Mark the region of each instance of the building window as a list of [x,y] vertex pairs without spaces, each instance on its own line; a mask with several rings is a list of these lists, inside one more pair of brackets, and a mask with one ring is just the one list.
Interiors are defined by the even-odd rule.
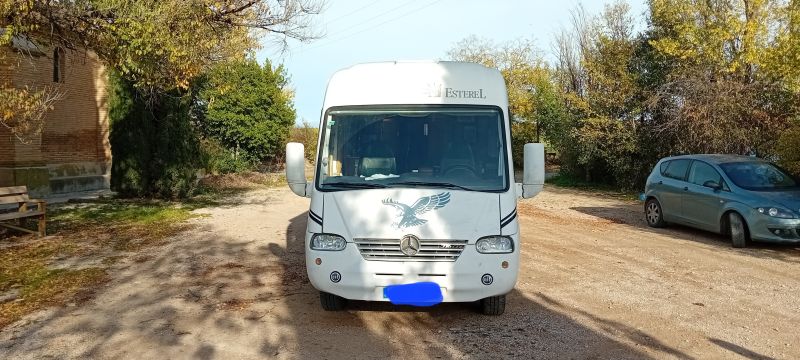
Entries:
[[53,54],[53,82],[60,83],[64,83],[65,61],[65,56],[64,51],[60,48],[55,48]]

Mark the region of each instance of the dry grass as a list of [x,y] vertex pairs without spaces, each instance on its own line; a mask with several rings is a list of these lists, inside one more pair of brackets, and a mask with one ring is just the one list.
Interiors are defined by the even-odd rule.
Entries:
[[203,188],[214,191],[246,190],[259,188],[284,186],[286,184],[285,175],[282,173],[272,173],[248,172],[246,173],[241,173],[217,175],[212,175],[201,179],[200,184]]
[[55,241],[51,238],[35,239],[31,241],[24,241],[20,244],[5,247],[0,255],[0,294],[16,293],[16,298],[0,304],[0,328],[12,323],[28,313],[47,306],[64,304],[69,301],[80,302],[86,299],[90,294],[85,290],[107,281],[107,275],[105,269],[94,267],[71,269],[61,269],[49,267],[51,260],[57,257],[74,255],[80,253],[80,248],[76,243]]
[[147,201],[102,200],[95,202],[63,205],[51,208],[49,232],[51,236],[39,239],[32,236],[15,237],[4,239],[0,243],[0,299],[0,329],[20,319],[26,314],[51,306],[62,306],[68,303],[79,303],[91,298],[91,290],[109,280],[113,265],[127,258],[131,258],[135,261],[145,255],[137,254],[143,249],[163,244],[171,237],[187,229],[186,220],[198,216],[190,212],[200,204]]
[[243,311],[249,308],[255,301],[251,299],[241,299],[236,298],[217,304],[216,308],[219,310],[230,311]]
[[[217,205],[227,194],[258,188],[283,186],[286,180],[282,173],[247,173],[210,176],[201,181],[201,185],[206,191],[192,200],[184,202],[172,202],[153,200],[101,200],[52,206],[49,212],[48,237],[40,239],[30,236],[4,238],[0,233],[0,329],[37,310],[52,306],[63,306],[68,303],[79,303],[91,297],[91,289],[96,289],[109,279],[115,265],[121,261],[143,262],[152,258],[142,250],[165,244],[172,237],[190,228],[186,220],[199,216],[191,211],[198,208]],[[219,308],[234,310],[249,307],[248,301],[233,300],[223,304]],[[235,268],[236,264],[224,264],[227,271]]]
[[630,190],[621,189],[610,185],[587,182],[573,177],[563,175],[559,175],[547,180],[545,184],[565,188],[575,189],[603,196],[620,200],[638,200],[637,192]]

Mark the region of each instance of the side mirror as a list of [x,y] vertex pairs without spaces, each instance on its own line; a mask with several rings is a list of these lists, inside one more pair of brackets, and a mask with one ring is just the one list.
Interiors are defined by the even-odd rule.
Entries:
[[522,198],[531,198],[539,194],[543,188],[545,177],[545,156],[544,145],[540,143],[529,143],[524,145],[524,160],[523,179],[521,195]]
[[290,188],[297,196],[308,197],[311,195],[307,192],[307,185],[308,183],[305,176],[305,169],[304,146],[302,143],[295,143],[293,142],[286,145],[286,162],[285,166],[287,182]]
[[709,181],[704,182],[703,186],[706,187],[710,188],[716,191],[722,190],[723,186],[715,181],[711,180],[707,180]]

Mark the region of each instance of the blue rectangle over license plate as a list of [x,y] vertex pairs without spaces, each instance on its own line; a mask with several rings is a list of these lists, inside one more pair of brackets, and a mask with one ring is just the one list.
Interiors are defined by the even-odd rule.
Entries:
[[383,297],[389,300],[392,304],[399,305],[426,306],[431,306],[442,302],[443,298],[442,291],[439,285],[433,282],[419,282],[417,283],[393,285],[388,286],[383,289]]

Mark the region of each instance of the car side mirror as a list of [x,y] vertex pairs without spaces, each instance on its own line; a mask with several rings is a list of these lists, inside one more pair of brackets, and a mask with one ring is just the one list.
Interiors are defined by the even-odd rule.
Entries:
[[543,188],[545,177],[545,158],[544,145],[540,143],[529,143],[524,145],[524,158],[523,181],[521,185],[521,198],[531,198],[539,194]]
[[709,181],[704,182],[703,186],[706,187],[713,189],[716,191],[722,190],[723,186],[715,181],[711,180],[707,180]]
[[304,197],[310,197],[311,194],[308,191],[308,183],[305,176],[305,169],[304,146],[302,143],[297,143],[293,142],[286,145],[286,165],[285,163],[286,179],[290,188],[296,195]]

